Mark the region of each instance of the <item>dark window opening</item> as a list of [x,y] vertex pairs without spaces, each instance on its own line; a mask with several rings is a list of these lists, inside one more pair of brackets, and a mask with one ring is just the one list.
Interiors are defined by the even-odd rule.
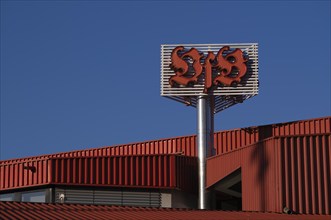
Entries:
[[241,173],[241,169],[238,169],[228,175],[215,184],[212,189],[213,195],[213,205],[214,209],[221,210],[229,210],[238,211],[242,210],[242,188]]

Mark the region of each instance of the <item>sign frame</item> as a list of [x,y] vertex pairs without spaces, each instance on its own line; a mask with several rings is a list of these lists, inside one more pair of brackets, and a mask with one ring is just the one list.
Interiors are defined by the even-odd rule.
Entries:
[[[197,96],[214,96],[214,113],[219,112],[231,106],[244,101],[258,94],[259,81],[258,80],[258,43],[230,43],[228,44],[165,44],[161,45],[161,96],[163,96],[190,106],[195,107],[197,106]],[[186,51],[194,48],[203,53],[203,57],[207,57],[208,53],[211,52],[215,54],[222,48],[227,46],[230,48],[230,52],[239,48],[247,59],[247,71],[239,83],[230,86],[218,85],[207,93],[205,92],[203,76],[198,83],[188,87],[180,85],[176,86],[170,85],[169,81],[171,77],[175,76],[175,72],[171,67],[172,62],[171,57],[172,51],[179,46],[184,47]],[[190,74],[194,74],[191,67]],[[192,64],[192,61],[188,60],[187,62]],[[200,62],[204,62],[203,58]]]

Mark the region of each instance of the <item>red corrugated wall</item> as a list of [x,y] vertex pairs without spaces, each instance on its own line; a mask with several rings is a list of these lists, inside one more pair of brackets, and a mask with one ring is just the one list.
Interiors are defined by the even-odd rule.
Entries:
[[[210,158],[207,161],[207,186],[208,188],[234,171],[240,168],[242,176],[242,208],[246,211],[278,211],[273,203],[275,200],[265,199],[272,197],[269,195],[275,195],[275,172],[271,172],[275,169],[275,157],[273,157],[274,153],[274,138],[271,138],[249,146],[238,149],[232,152]],[[271,187],[266,187],[268,183]]]
[[275,138],[277,148],[276,152],[278,156],[279,166],[278,176],[279,192],[279,200],[286,206],[300,213],[323,214],[331,214],[331,162],[330,158],[331,152],[331,134],[324,134],[326,135],[294,136]]
[[273,136],[278,136],[299,135],[309,135],[329,133],[331,132],[331,117],[322,117],[324,118],[319,118],[315,119],[298,121],[283,123],[271,125],[272,126]]
[[134,187],[161,188],[180,188],[186,191],[194,191],[196,187],[195,181],[193,181],[196,176],[195,172],[196,168],[196,158],[176,155],[141,155],[137,156],[79,157],[51,158],[37,159],[27,162],[15,162],[0,166],[1,177],[0,182],[0,190],[6,190],[18,188],[44,185],[51,184],[70,185],[103,186]]
[[[331,133],[330,123],[331,117],[325,117],[321,118],[283,123],[266,125],[262,126],[257,126],[233,130],[216,132],[214,136],[214,144],[217,155],[235,150],[257,142],[273,136],[300,135]],[[196,135],[188,136],[157,140],[129,144],[117,146],[112,146],[82,150],[73,151],[33,157],[14,159],[15,160],[0,161],[0,164],[16,162],[53,157],[76,157],[126,155],[138,155],[161,154],[181,154],[187,156],[197,156],[196,147]]]
[[226,131],[217,132],[214,136],[214,142],[217,154],[218,155],[224,153],[229,152],[236,149],[250,145],[270,137],[281,136],[295,135],[299,135],[322,134],[331,132],[331,117],[323,117],[314,119],[290,122],[284,123],[273,124],[261,126],[251,127]]
[[[330,124],[331,117],[322,118],[239,129],[215,133],[215,147],[219,155],[208,160],[208,186],[213,184],[234,170],[241,167],[243,182],[243,209],[248,210],[280,211],[284,205],[302,213],[330,213],[330,135],[331,131]],[[58,157],[58,169],[68,172],[61,164],[69,158],[94,158],[118,155],[126,156],[127,166],[117,165],[125,170],[127,177],[119,176],[121,184],[132,183],[131,175],[135,175],[130,168],[137,169],[129,156],[136,155],[144,156],[158,154],[166,156],[172,154],[191,156],[196,156],[196,136],[191,136],[151,141],[125,145],[84,150],[3,161],[0,161],[0,190],[5,190],[30,186],[41,185],[52,182],[50,178],[55,178],[54,169],[50,170],[50,163],[56,163]],[[176,172],[176,183],[176,187],[189,188],[191,183],[196,184],[192,180],[196,179],[194,163],[195,157],[185,165],[177,165],[183,168]],[[166,184],[173,184],[173,180],[167,179],[165,184],[164,179],[169,169],[163,166],[169,162],[164,162],[165,159],[157,161],[157,167],[161,162],[158,172],[162,172],[161,177],[152,176],[154,171],[146,171],[151,176],[145,178],[157,178],[151,182],[145,181],[147,188],[151,184],[161,188]],[[95,166],[99,168],[95,171],[90,167],[88,173],[89,177],[80,184],[91,184],[91,178],[94,186],[94,181],[105,181],[104,172],[107,168],[100,165],[100,159],[90,159]],[[56,176],[59,182],[70,180],[67,184],[76,184],[77,179]],[[24,166],[38,167],[38,174],[32,174],[30,170],[23,169]],[[79,159],[70,159],[73,167],[77,165]],[[309,138],[326,136],[327,138],[321,138],[312,139]],[[153,160],[145,163],[154,164]]]
[[31,159],[26,161],[19,162],[15,161],[8,161],[4,164],[0,164],[0,191],[2,190],[19,188],[33,186],[44,185],[49,183],[51,174],[50,164],[50,160],[46,158],[39,158],[35,159]]
[[288,207],[296,212],[308,214],[331,214],[331,173],[330,169],[331,165],[330,155],[331,139],[331,133],[326,134],[304,135],[280,137],[273,137],[246,147],[241,148],[232,152],[213,157],[207,160],[207,186],[209,187],[237,169],[241,168],[242,178],[242,209],[248,211],[265,211],[282,212],[283,207]]
[[176,155],[149,155],[147,156],[122,156],[100,157],[56,158],[52,158],[52,176],[51,181],[56,184],[75,185],[110,186],[141,187],[164,188],[162,187],[172,188],[176,187]]

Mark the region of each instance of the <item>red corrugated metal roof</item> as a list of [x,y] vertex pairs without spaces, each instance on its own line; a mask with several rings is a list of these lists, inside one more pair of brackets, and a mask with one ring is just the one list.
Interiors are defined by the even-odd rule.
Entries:
[[133,220],[148,219],[158,220],[159,219],[181,219],[194,220],[198,219],[237,220],[286,220],[294,220],[298,219],[307,220],[323,220],[330,219],[330,216],[322,215],[292,215],[272,213],[248,212],[215,211],[183,209],[174,209],[126,207],[99,205],[60,204],[34,203],[12,202],[0,202],[0,217],[5,220],[10,219],[57,219],[61,220],[66,219],[117,219]]

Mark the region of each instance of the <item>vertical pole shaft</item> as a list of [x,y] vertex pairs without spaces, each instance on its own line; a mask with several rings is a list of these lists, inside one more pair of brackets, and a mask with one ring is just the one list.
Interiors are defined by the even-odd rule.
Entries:
[[199,194],[198,209],[207,209],[210,205],[207,197],[206,184],[206,158],[212,155],[213,137],[213,114],[214,116],[213,108],[212,97],[208,96],[198,96],[197,101],[197,135],[198,157],[198,169],[199,175],[198,173],[199,183]]

